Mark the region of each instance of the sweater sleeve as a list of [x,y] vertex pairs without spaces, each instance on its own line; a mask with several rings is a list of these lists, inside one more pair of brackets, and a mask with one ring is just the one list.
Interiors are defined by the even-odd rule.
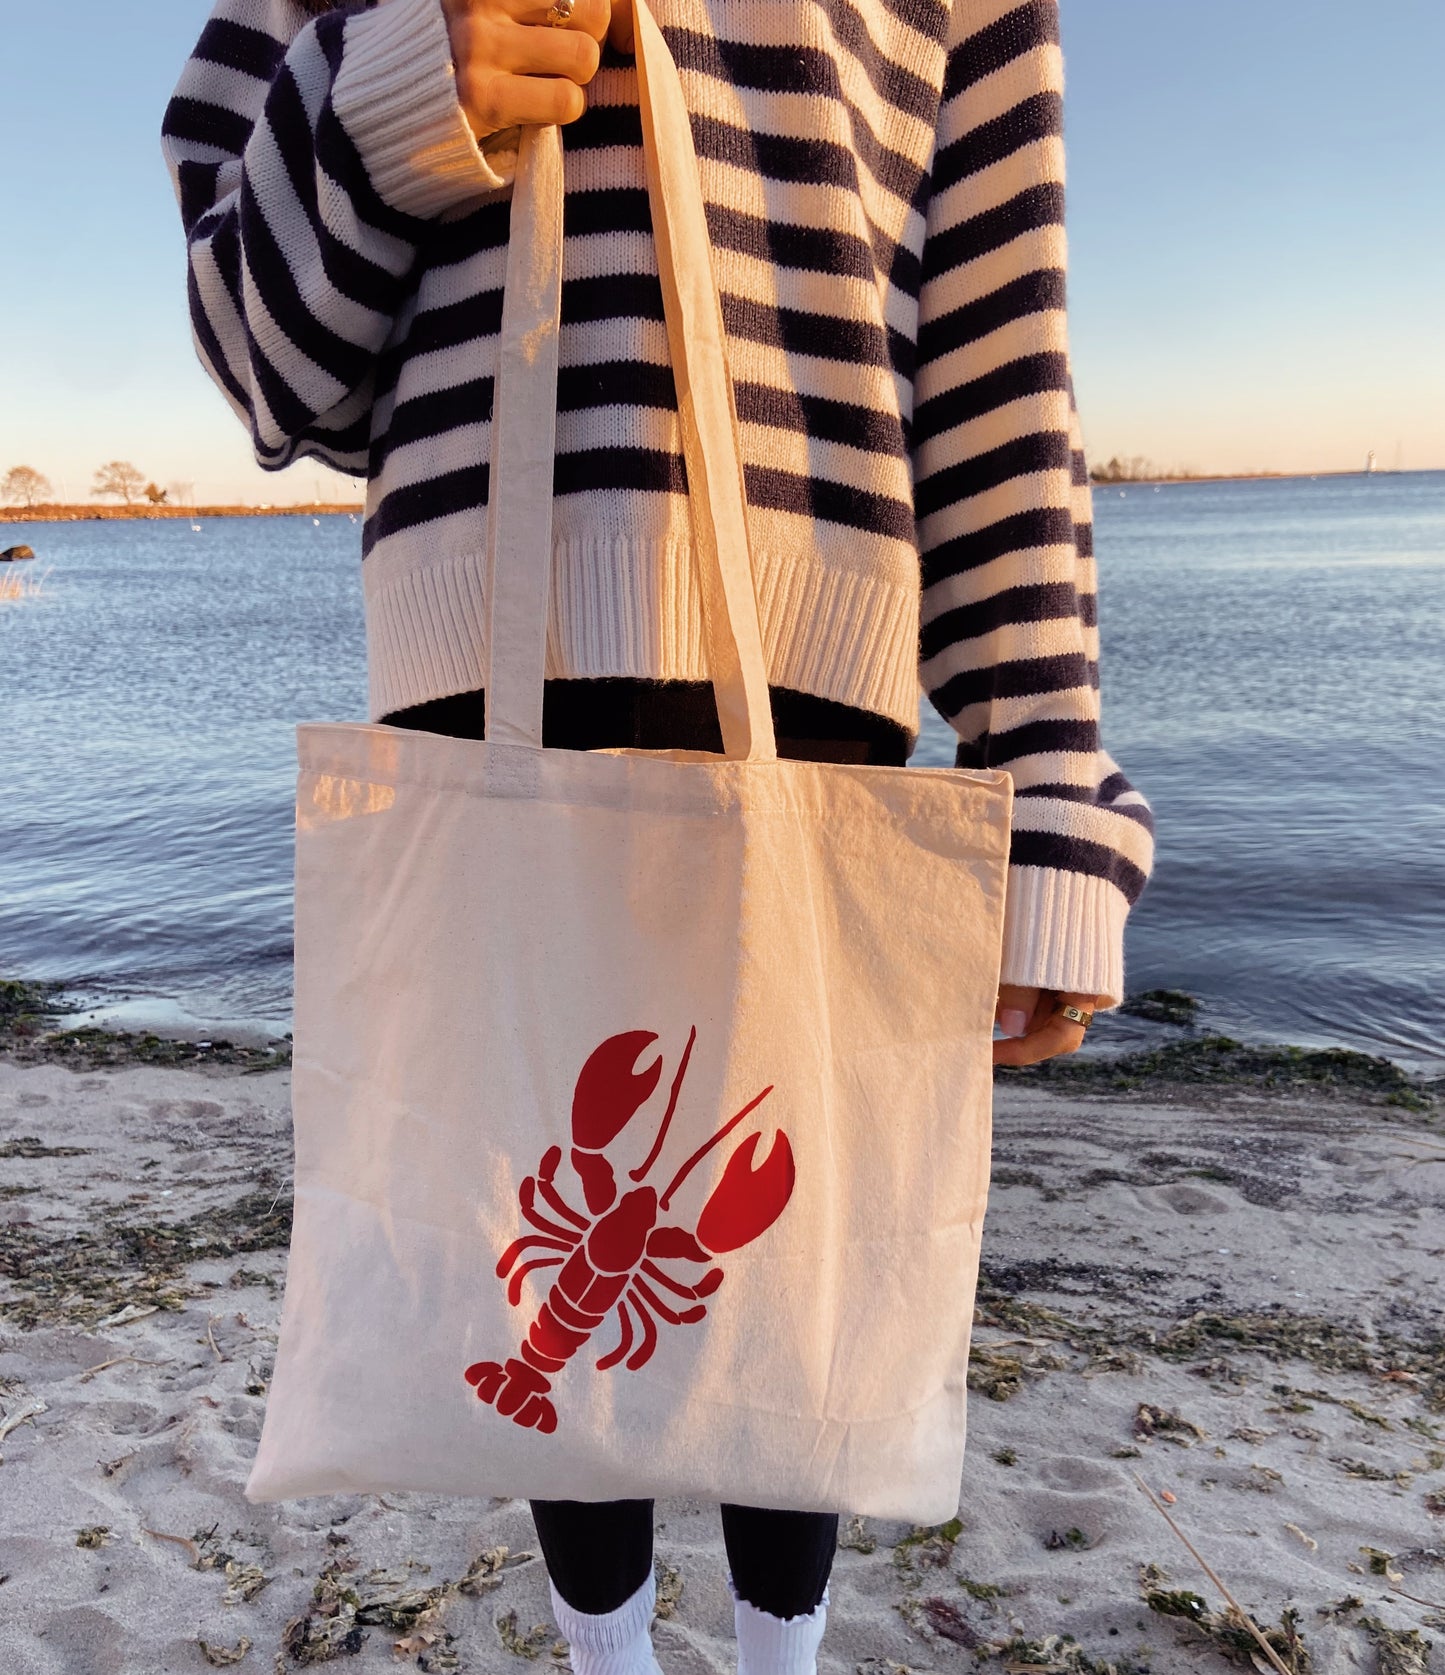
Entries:
[[1151,808],[1101,742],[1096,581],[1089,486],[1072,386],[1066,324],[1062,75],[1057,0],[953,0],[944,86],[926,215],[911,451],[923,572],[921,679],[931,702],[958,734],[957,765],[1007,769],[1015,788],[1001,982],[1099,995],[1101,1010],[1116,1007],[1124,996],[1123,945],[1126,917],[1153,869],[1154,824]]
[[419,243],[432,221],[508,184],[515,170],[515,128],[479,148],[458,102],[447,28],[439,0],[384,0],[378,5],[339,7],[313,19],[297,0],[218,0],[165,114],[162,141],[187,234],[189,310],[197,350],[206,368],[250,431],[257,461],[272,470],[309,456],[357,476],[366,472],[374,366],[406,296]]

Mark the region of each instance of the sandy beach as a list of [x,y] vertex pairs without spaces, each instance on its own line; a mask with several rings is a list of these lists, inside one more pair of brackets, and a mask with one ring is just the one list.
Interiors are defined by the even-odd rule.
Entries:
[[[820,1669],[829,1675],[965,1670],[1173,1672],[1272,1667],[1164,1517],[1165,1510],[1271,1641],[1284,1669],[1323,1675],[1444,1669],[1445,1536],[1445,1128],[1438,1098],[1358,1087],[1189,1082],[1156,1072],[1115,1082],[1015,1073],[996,1087],[995,1160],[975,1337],[969,1447],[958,1520],[939,1530],[844,1519]],[[346,1669],[501,1671],[566,1667],[526,1504],[362,1495],[253,1508],[241,1493],[262,1415],[284,1277],[290,1161],[288,1072],[249,1056],[218,1065],[25,1063],[0,1059],[0,1669],[7,1675],[156,1675],[220,1667],[275,1672],[335,1659]],[[716,1506],[671,1500],[658,1505],[656,1654],[669,1675],[709,1675],[736,1667]]]

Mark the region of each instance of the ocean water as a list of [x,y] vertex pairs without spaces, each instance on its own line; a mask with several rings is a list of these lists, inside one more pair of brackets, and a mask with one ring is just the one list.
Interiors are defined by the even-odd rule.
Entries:
[[[1445,972],[1445,729],[1445,472],[1097,489],[1104,742],[1155,809],[1159,848],[1152,880],[1130,917],[1126,946],[1127,988],[1182,988],[1201,999],[1200,1025],[1248,1040],[1356,1047],[1438,1075]],[[0,694],[6,722],[1,746],[0,974],[61,979],[109,1019],[284,1031],[289,1028],[294,725],[301,720],[366,718],[358,526],[346,516],[278,518],[0,525],[0,546],[29,542],[40,596],[0,605]],[[1110,1013],[1090,1032],[1090,1052],[1170,1038],[1174,1031]],[[916,762],[951,763],[953,734],[926,704]]]

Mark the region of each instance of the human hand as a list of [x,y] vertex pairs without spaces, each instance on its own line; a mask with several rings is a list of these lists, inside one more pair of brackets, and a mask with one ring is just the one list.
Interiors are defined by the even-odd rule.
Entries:
[[993,1063],[1018,1066],[1036,1063],[1048,1058],[1074,1052],[1082,1044],[1086,1027],[1056,1014],[1055,1009],[1059,1004],[1070,1004],[1090,1012],[1102,997],[1090,994],[1057,991],[1006,984],[999,987],[996,1018],[1000,1026],[1017,1023],[1019,1019],[1004,1016],[1011,1011],[1024,1019],[1023,1031],[993,1042]]
[[449,31],[461,105],[477,139],[522,123],[567,123],[579,118],[587,106],[582,88],[598,70],[601,40],[608,38],[617,50],[630,53],[633,48],[632,0],[575,0],[571,19],[564,28],[547,23],[547,0],[441,0]]

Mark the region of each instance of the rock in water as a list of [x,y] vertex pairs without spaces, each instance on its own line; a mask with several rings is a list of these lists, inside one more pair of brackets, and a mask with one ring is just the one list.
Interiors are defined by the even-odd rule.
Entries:
[[31,547],[21,544],[0,551],[0,562],[16,561],[33,559],[35,555]]

